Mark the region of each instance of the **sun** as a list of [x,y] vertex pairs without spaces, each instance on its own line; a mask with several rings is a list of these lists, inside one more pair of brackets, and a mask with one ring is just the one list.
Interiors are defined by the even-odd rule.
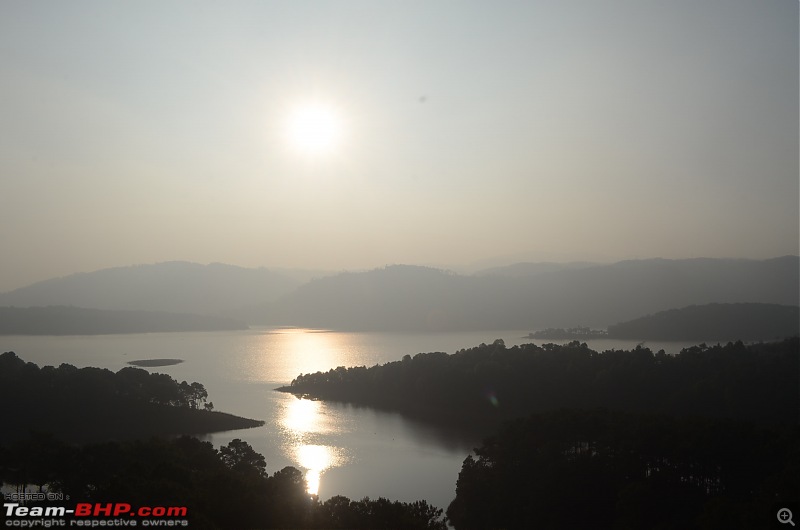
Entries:
[[318,103],[310,103],[296,107],[290,114],[287,123],[287,133],[289,144],[295,149],[306,154],[317,155],[327,154],[336,151],[341,144],[343,129],[341,117],[334,106]]

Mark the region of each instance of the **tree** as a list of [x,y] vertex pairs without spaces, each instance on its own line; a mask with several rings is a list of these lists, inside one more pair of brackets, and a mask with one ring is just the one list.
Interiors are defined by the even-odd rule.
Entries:
[[252,475],[265,478],[267,477],[265,457],[254,450],[247,442],[237,438],[233,440],[226,446],[220,448],[221,459],[228,468],[243,475]]

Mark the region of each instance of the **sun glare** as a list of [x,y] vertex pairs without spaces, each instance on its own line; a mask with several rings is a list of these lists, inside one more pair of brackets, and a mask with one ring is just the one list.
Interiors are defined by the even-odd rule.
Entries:
[[287,430],[292,440],[293,452],[292,456],[296,463],[306,469],[307,492],[318,496],[322,474],[328,469],[342,464],[341,452],[335,447],[313,443],[308,443],[330,430],[326,425],[326,415],[322,413],[322,406],[320,402],[306,399],[298,399],[288,395],[284,401],[286,405],[283,411],[281,423]]
[[336,150],[341,141],[342,133],[342,122],[339,114],[334,107],[322,104],[308,104],[296,108],[290,115],[288,121],[288,139],[291,146],[302,153],[315,155],[331,153]]
[[296,456],[301,466],[307,469],[305,476],[307,483],[307,492],[310,494],[318,495],[322,473],[331,467],[336,464],[336,456],[333,448],[327,446],[317,445],[303,445],[296,448]]

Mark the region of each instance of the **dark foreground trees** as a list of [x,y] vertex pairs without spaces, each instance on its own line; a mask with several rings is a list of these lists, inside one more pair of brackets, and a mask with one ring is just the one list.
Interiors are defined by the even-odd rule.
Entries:
[[424,501],[406,503],[382,499],[353,501],[340,495],[322,503],[307,493],[307,485],[301,472],[293,467],[287,467],[271,475],[267,473],[264,458],[245,442],[237,439],[216,451],[210,443],[187,437],[167,441],[158,439],[130,442],[109,442],[78,447],[65,444],[48,435],[34,435],[29,439],[0,449],[0,480],[34,492],[45,484],[50,492],[62,492],[70,496],[72,503],[127,503],[133,506],[185,506],[190,527],[202,529],[287,528],[327,529],[362,528],[411,528],[446,530],[442,510],[430,506]]
[[456,529],[493,528],[557,529],[561,528],[670,529],[705,528],[770,528],[776,503],[800,498],[800,430],[796,424],[761,428],[742,422],[704,419],[679,419],[662,415],[645,415],[598,410],[588,411],[561,410],[510,422],[465,460],[457,483],[457,496],[446,512]]
[[311,504],[302,475],[294,468],[286,468],[270,477],[250,455],[254,451],[244,442],[236,439],[218,452],[210,443],[187,437],[171,440],[153,439],[148,441],[108,442],[78,446],[68,445],[48,435],[35,435],[30,439],[17,442],[0,453],[0,479],[15,486],[17,490],[37,491],[44,484],[50,492],[61,492],[70,497],[70,503],[127,503],[133,506],[186,506],[191,528],[261,528],[285,526],[289,523],[303,521]]

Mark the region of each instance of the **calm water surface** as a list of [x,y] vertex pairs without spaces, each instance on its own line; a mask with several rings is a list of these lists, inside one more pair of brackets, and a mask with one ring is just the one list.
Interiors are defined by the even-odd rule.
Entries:
[[[444,509],[455,495],[455,485],[462,461],[481,440],[465,434],[456,434],[392,414],[366,408],[300,399],[273,390],[288,383],[299,374],[323,371],[340,366],[369,366],[401,359],[403,355],[434,351],[452,352],[502,338],[508,346],[530,342],[525,331],[500,331],[414,334],[337,332],[297,329],[256,329],[234,332],[176,333],[59,337],[0,336],[0,351],[14,351],[24,360],[43,366],[67,363],[80,367],[94,366],[117,371],[134,359],[181,358],[184,363],[150,369],[182,380],[202,382],[217,410],[266,421],[264,427],[213,434],[205,437],[217,447],[239,437],[265,456],[270,474],[290,464],[305,472],[311,490],[323,500],[339,494],[355,499],[384,497],[404,501],[423,499]],[[586,341],[597,351],[634,348],[637,342],[604,340]],[[664,348],[667,353],[676,353],[691,343],[646,343],[654,351]]]

